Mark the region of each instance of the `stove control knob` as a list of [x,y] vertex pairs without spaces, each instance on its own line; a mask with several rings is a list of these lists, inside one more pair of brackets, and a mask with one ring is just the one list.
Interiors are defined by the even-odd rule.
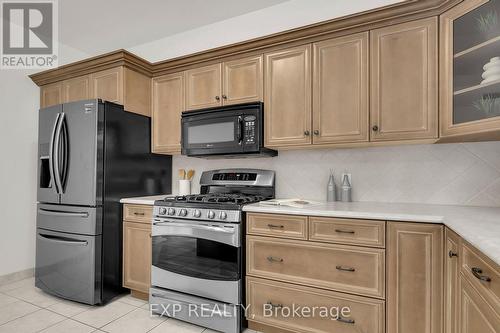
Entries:
[[169,208],[168,211],[168,215],[172,216],[175,215],[175,209],[173,208]]
[[193,216],[197,218],[201,217],[201,211],[197,209],[196,208],[193,212]]
[[167,211],[167,209],[163,207],[162,206],[159,210],[159,215],[166,215]]
[[211,211],[208,211],[207,217],[210,219],[214,219],[215,217],[215,212],[210,210]]
[[227,217],[227,213],[223,211],[221,213],[220,211],[219,217],[221,220],[225,220]]
[[183,217],[187,216],[187,210],[185,209],[181,209],[178,214],[178,215]]

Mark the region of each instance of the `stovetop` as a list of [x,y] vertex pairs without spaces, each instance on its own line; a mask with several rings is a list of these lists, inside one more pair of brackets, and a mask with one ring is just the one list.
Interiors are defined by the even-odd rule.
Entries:
[[181,206],[195,204],[195,205],[200,204],[205,207],[217,207],[222,205],[226,206],[230,206],[234,209],[238,209],[242,206],[240,205],[258,202],[267,199],[261,195],[257,195],[237,193],[210,193],[206,194],[196,194],[183,196],[167,197],[162,200],[156,201],[155,204],[165,206]]

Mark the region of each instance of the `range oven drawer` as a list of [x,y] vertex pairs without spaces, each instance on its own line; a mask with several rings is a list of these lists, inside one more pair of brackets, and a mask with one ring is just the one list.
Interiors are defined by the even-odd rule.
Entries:
[[219,302],[212,300],[163,289],[155,288],[151,288],[149,301],[152,312],[181,320],[222,332],[229,333],[239,333],[241,328],[241,308],[237,305]]
[[86,236],[50,231],[41,229],[37,229],[36,242],[36,256],[35,283],[37,287],[51,294],[67,299],[88,304],[97,304],[101,302],[100,288],[101,284],[101,236]]

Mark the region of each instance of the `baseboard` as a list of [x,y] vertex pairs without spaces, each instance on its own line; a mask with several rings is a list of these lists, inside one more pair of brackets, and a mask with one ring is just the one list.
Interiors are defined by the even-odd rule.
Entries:
[[0,276],[0,286],[1,286],[15,282],[21,280],[35,276],[34,275],[34,268],[24,270]]

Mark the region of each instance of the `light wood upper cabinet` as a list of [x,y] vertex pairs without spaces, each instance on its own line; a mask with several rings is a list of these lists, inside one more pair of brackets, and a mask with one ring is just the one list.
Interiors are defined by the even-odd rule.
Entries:
[[184,72],[157,77],[153,79],[153,85],[152,90],[153,94],[152,117],[152,151],[156,153],[164,153],[179,154],[181,147],[180,143],[181,137],[181,114],[184,109],[185,100],[184,91]]
[[42,108],[50,106],[59,104],[63,102],[63,89],[62,82],[58,82],[42,86],[40,90],[40,107]]
[[63,91],[63,103],[87,99],[91,98],[91,79],[89,75],[78,77],[71,79],[63,81],[62,85]]
[[368,32],[357,34],[324,41],[313,44],[313,143],[331,143],[368,141],[368,113],[369,91],[368,68]]
[[117,67],[111,69],[98,72],[91,75],[92,85],[92,97],[96,98],[100,98],[107,101],[114,102],[119,104],[123,104],[124,99],[123,98],[123,67]]
[[494,312],[493,310],[481,295],[465,277],[461,276],[460,279],[460,318],[457,323],[459,326],[459,333],[500,333],[500,314]]
[[433,17],[386,27],[371,31],[371,127],[371,141],[387,140],[430,139],[437,138],[438,132],[438,74],[437,70],[438,54],[437,18]]
[[265,116],[265,144],[270,147],[277,146],[287,146],[311,144],[311,128],[311,45],[304,45],[280,51],[265,54],[265,90],[264,94]]
[[206,108],[219,106],[222,105],[221,88],[222,90],[222,64],[218,63],[218,64],[211,65],[193,69],[186,71],[186,109],[189,110]]
[[[500,46],[500,29],[497,23],[500,6],[499,1],[475,0],[466,0],[449,10],[440,17],[440,114],[440,129],[441,141],[459,141],[466,140],[473,141],[489,139],[500,140],[500,106],[498,96],[500,89],[500,83],[494,70],[498,67],[490,63],[490,59],[498,56],[498,50]],[[488,71],[482,66],[490,66]]]
[[222,96],[223,104],[226,105],[244,103],[258,101],[262,101],[263,89],[263,73],[262,56],[257,56],[225,62],[223,64],[223,83]]
[[445,333],[459,333],[458,327],[459,315],[458,317],[459,305],[458,301],[459,299],[459,293],[458,286],[459,288],[460,266],[459,257],[461,238],[447,227],[445,233],[446,240],[444,258],[444,298],[445,304],[444,323]]
[[387,333],[405,333],[409,332],[428,333],[442,333],[443,309],[443,226],[430,224],[398,222],[387,222]]

